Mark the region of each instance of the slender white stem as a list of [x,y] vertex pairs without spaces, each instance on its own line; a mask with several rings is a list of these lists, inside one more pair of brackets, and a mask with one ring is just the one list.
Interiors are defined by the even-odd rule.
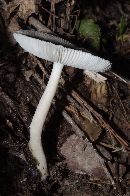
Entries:
[[32,154],[38,163],[37,162],[37,167],[41,173],[42,175],[42,179],[44,179],[46,178],[48,174],[46,158],[44,152],[42,145],[41,139],[42,131],[43,126],[48,112],[53,98],[55,94],[59,80],[61,75],[61,70],[62,72],[63,65],[59,63],[54,63],[51,75],[49,81],[45,90],[41,98],[34,115],[30,126],[30,136],[29,147],[32,153]]

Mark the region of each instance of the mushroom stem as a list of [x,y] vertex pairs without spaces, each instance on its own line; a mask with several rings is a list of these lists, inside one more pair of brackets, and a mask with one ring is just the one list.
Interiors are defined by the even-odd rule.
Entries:
[[59,63],[54,63],[50,78],[46,88],[41,98],[34,115],[32,121],[30,125],[30,136],[29,147],[33,155],[37,162],[37,167],[40,172],[41,172],[42,178],[43,179],[45,179],[46,178],[48,174],[46,158],[44,152],[42,145],[41,139],[42,131],[43,126],[48,112],[53,98],[55,94],[59,80],[61,75],[61,70],[62,72],[63,65]]

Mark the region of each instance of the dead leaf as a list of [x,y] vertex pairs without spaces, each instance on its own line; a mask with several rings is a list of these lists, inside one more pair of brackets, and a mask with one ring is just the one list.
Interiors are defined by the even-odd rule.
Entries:
[[101,182],[110,183],[114,182],[113,181],[105,165],[103,160],[96,152],[91,143],[90,144],[87,140],[85,144],[84,141],[77,136],[73,134],[74,135],[71,135],[63,145],[61,148],[61,152],[62,154],[66,159],[67,164],[70,169],[76,173],[84,174],[88,174],[90,176],[91,180],[97,181],[98,180]]
[[29,1],[22,0],[20,4],[19,12],[18,16],[19,14],[19,17],[24,18],[29,18],[27,17],[31,15],[31,14],[36,12],[35,0],[27,0]]
[[10,4],[6,4],[6,6],[4,8],[6,14],[6,18],[9,19],[11,14],[12,13],[13,13],[16,8],[20,5],[21,0],[15,0],[10,2],[8,3]]
[[18,24],[17,20],[17,16],[14,16],[11,21],[8,27],[8,31],[12,33],[16,31],[20,30],[20,26]]
[[19,7],[17,14],[19,17],[25,20],[31,15],[31,14],[36,12],[36,9],[35,0],[27,0],[29,1],[21,0],[15,0],[13,1],[12,1],[7,5],[5,10],[7,15],[7,18],[9,18],[11,14],[12,13],[16,10],[15,9]]

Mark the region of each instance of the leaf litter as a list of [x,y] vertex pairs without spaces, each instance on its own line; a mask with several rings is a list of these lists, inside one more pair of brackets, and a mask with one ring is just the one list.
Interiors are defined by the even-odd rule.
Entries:
[[[129,194],[129,167],[130,163],[129,142],[129,123],[130,119],[129,106],[130,102],[129,97],[128,58],[129,50],[129,25],[125,25],[123,17],[127,17],[127,24],[130,19],[129,14],[124,14],[129,7],[126,0],[123,7],[121,2],[110,3],[103,11],[104,1],[102,0],[94,9],[93,4],[89,3],[73,1],[48,1],[15,1],[0,1],[2,11],[0,15],[1,34],[0,63],[0,79],[1,97],[0,106],[1,152],[1,159],[0,163],[1,167],[1,176],[0,180],[1,184],[0,193],[6,195],[15,195],[19,194],[24,195],[48,194],[63,195],[67,193],[66,184],[69,188],[69,195],[79,194],[80,195],[84,194],[97,195],[110,193],[110,195],[125,194]],[[46,130],[43,138],[46,142],[45,146],[51,175],[47,182],[41,182],[39,175],[35,167],[35,161],[33,160],[27,147],[27,142],[29,137],[28,128],[33,113],[34,113],[42,88],[44,89],[50,74],[50,66],[46,62],[28,55],[21,50],[17,48],[9,37],[8,31],[11,33],[21,28],[29,29],[34,28],[38,30],[44,29],[48,26],[53,33],[58,34],[78,45],[88,49],[88,47],[82,38],[77,34],[76,27],[77,20],[85,18],[91,19],[97,23],[101,29],[100,45],[97,52],[111,59],[113,63],[113,69],[118,74],[124,76],[127,82],[126,84],[110,72],[104,75],[108,80],[104,83],[97,83],[90,78],[84,76],[77,70],[72,71],[65,68],[56,97],[54,101],[46,123]],[[109,185],[100,187],[102,183],[97,169],[92,172],[93,167],[93,163],[99,163],[101,159],[100,171],[105,171],[108,181],[115,182],[113,188]],[[85,174],[74,174],[89,165],[87,156],[93,154],[90,164],[90,170],[84,169]],[[82,144],[86,138],[88,142],[88,147],[83,151]],[[125,37],[127,34],[127,39],[123,40],[117,39],[113,35],[119,35]],[[123,53],[123,57],[120,55],[122,48],[126,47],[127,43],[127,51]],[[113,8],[111,6],[115,6],[115,12],[110,17],[109,13]],[[61,115],[66,112],[68,113],[67,119]],[[94,51],[93,45],[90,45],[89,50]],[[77,125],[79,131],[73,135]],[[29,23],[29,17],[33,18]],[[3,32],[6,32],[6,40]],[[65,84],[67,90],[63,89]],[[9,185],[7,190],[5,184]],[[105,20],[109,21],[108,26]],[[8,45],[7,43],[8,38],[10,40]],[[4,49],[3,54],[3,46],[7,45]],[[93,133],[93,137],[88,134]],[[16,58],[14,61],[14,52]],[[122,68],[124,62],[124,71]],[[91,151],[88,150],[91,145]]]

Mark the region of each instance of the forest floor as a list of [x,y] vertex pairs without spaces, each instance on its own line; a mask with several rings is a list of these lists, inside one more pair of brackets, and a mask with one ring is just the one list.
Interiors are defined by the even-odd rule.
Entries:
[[[130,1],[126,0],[83,0],[79,1],[75,0],[30,0],[26,1],[22,0],[0,0],[0,196],[28,196],[53,195],[60,196],[64,195],[89,196],[103,195],[105,196],[130,195]],[[17,44],[13,37],[13,33],[19,29],[43,31],[47,30],[73,43],[78,47],[88,50],[94,54],[106,59],[112,62],[112,69],[101,74],[107,80],[99,82],[89,76],[82,71],[71,67],[64,67],[56,95],[54,99],[45,124],[42,139],[48,165],[49,175],[45,181],[41,181],[40,174],[36,168],[36,163],[31,154],[28,148],[29,134],[29,127],[31,120],[39,101],[48,81],[52,67],[52,63],[45,61],[26,52]],[[79,24],[83,24],[83,31],[81,31]]]

